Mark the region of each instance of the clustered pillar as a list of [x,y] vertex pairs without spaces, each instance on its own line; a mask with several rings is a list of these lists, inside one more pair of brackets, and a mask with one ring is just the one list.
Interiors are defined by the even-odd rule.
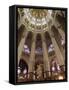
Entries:
[[48,55],[48,51],[45,40],[44,34],[42,34],[42,42],[43,54],[44,67],[44,78],[46,78],[50,77],[50,63]]
[[24,31],[26,32],[23,32],[23,36],[19,44],[18,49],[18,63],[19,65],[19,61],[21,57],[22,52],[23,52],[25,41],[27,37],[28,33],[28,31]]
[[49,31],[48,31],[51,38],[52,43],[54,47],[54,49],[58,62],[60,66],[64,65],[64,59],[60,50],[55,39],[53,34],[49,28]]
[[35,62],[35,48],[36,38],[36,34],[34,32],[32,40],[31,51],[29,61],[29,75],[30,79],[33,79],[33,74]]

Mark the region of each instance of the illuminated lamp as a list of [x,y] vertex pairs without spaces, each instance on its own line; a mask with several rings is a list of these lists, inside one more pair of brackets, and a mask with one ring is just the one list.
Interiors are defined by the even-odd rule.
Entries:
[[26,68],[25,70],[24,68],[23,74],[26,74],[27,72]]
[[52,71],[55,71],[55,67],[52,67]]
[[57,68],[60,72],[60,66],[58,64]]
[[20,74],[21,70],[20,71],[20,67],[18,67],[18,72],[17,70],[18,74]]
[[64,79],[63,76],[59,75],[61,76],[58,76],[58,78],[59,80],[63,80]]

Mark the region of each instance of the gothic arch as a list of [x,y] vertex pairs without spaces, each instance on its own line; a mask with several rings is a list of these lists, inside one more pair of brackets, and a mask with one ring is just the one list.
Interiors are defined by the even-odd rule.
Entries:
[[20,59],[19,64],[20,69],[23,74],[24,69],[25,70],[26,68],[28,74],[28,65],[24,59]]

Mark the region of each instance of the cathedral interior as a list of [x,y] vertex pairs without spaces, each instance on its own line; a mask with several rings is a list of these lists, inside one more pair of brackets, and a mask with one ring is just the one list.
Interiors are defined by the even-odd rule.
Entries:
[[17,21],[18,27],[18,59],[17,72],[18,82],[34,81],[51,80],[64,80],[65,78],[65,11],[61,10],[42,9],[28,8],[18,8],[18,23]]

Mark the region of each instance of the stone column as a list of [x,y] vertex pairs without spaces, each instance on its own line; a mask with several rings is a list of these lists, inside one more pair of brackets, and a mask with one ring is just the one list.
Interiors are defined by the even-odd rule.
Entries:
[[51,38],[52,44],[53,44],[55,53],[58,60],[59,65],[61,66],[65,64],[64,61],[64,57],[63,59],[62,53],[61,53],[56,41],[53,34],[50,29],[48,31]]
[[[60,29],[57,28],[58,31],[60,35],[64,41],[65,43],[65,35],[64,31],[63,31],[59,28]],[[65,61],[65,48],[64,48],[60,45],[61,52],[64,58]]]
[[58,28],[58,25],[56,19],[55,21],[56,16],[56,12],[53,19],[51,16],[52,22],[52,23],[57,29],[61,37],[65,40],[65,35],[64,31],[60,28]]
[[[42,42],[43,54],[44,67],[44,72],[47,72],[44,76],[45,78],[50,76],[50,65],[48,54],[48,50],[46,44],[44,34],[42,32]],[[49,71],[49,72],[48,72],[48,71]]]
[[25,30],[24,34],[23,32],[23,36],[19,44],[18,49],[18,63],[19,65],[19,61],[21,57],[22,52],[24,48],[25,41],[28,34],[28,31]]
[[[64,41],[65,43],[65,35],[64,31],[60,28],[58,28],[56,24],[54,24],[58,31],[60,35]],[[61,45],[61,47],[62,53],[65,60],[65,48],[63,49]],[[56,23],[56,22],[55,21],[55,23]]]
[[[63,40],[65,41],[65,35],[64,31],[60,28],[59,29],[56,19],[55,21],[56,16],[56,12],[53,19],[52,17],[52,23],[58,31]],[[65,59],[65,49],[62,48],[62,45],[61,48],[64,59]]]
[[36,38],[36,34],[34,32],[32,40],[31,51],[29,61],[29,78],[32,79],[33,79],[33,73],[35,61],[35,48]]
[[54,22],[54,25],[57,29],[61,37],[65,40],[65,35],[64,31],[60,28],[59,29],[56,23],[57,22]]

